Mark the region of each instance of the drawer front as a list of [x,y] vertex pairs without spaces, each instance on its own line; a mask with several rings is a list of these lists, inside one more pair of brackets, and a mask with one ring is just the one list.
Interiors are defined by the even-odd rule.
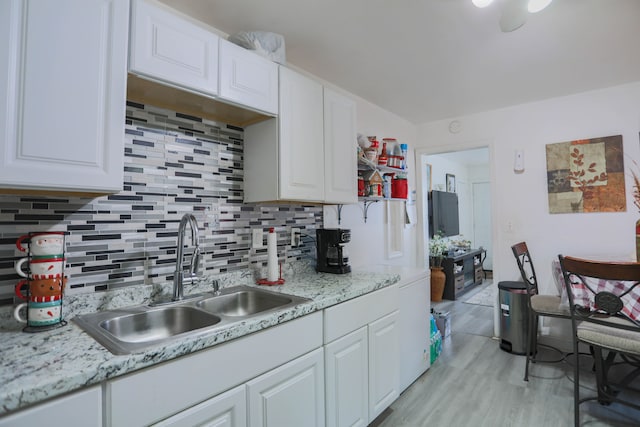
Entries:
[[477,268],[475,271],[475,282],[480,282],[483,280],[484,276],[483,271],[481,268]]
[[464,275],[460,275],[456,277],[454,283],[454,288],[456,292],[457,292],[463,289],[464,287]]
[[324,310],[324,343],[326,344],[378,319],[398,309],[399,307],[399,286],[396,284],[342,303]]

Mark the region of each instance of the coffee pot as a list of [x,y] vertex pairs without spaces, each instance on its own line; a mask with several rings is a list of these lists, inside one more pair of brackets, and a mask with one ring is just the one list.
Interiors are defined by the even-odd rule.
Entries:
[[317,267],[315,271],[339,274],[349,273],[351,270],[347,248],[343,245],[350,242],[350,230],[346,229],[327,229],[322,228],[316,230]]

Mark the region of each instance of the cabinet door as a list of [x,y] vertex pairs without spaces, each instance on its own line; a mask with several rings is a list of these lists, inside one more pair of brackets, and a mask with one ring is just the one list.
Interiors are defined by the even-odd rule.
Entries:
[[324,163],[323,120],[323,90],[321,84],[288,68],[280,67],[280,100],[279,131],[280,142],[279,146],[280,200],[320,201],[324,200]]
[[399,290],[401,303],[399,310],[398,326],[400,363],[400,392],[404,391],[411,384],[430,366],[430,296],[428,279],[423,278],[409,284],[401,285]]
[[57,1],[7,0],[0,2],[0,53],[5,59],[0,66],[0,139],[0,187],[13,188],[98,192],[121,191],[123,182],[124,134],[127,34],[129,10],[127,0],[61,0]]
[[134,0],[132,11],[130,43],[130,59],[129,66],[131,72],[153,78],[186,89],[210,95],[218,95],[218,36],[187,19],[178,16],[171,10],[152,0]]
[[325,346],[325,379],[326,423],[327,427],[358,426],[366,426],[368,422],[368,360],[367,327],[362,328]]
[[179,413],[165,420],[153,425],[157,427],[184,427],[199,426],[222,427],[246,427],[246,395],[245,386],[242,385],[235,388]]
[[80,427],[102,426],[102,396],[100,386],[95,386],[90,388],[61,397],[5,417],[0,418],[0,427],[18,427],[51,426]]
[[247,386],[249,407],[249,425],[255,427],[275,427],[324,426],[324,388],[323,349],[319,348],[305,355],[248,382]]
[[[116,426],[147,425],[160,421],[235,387],[307,354],[322,345],[322,312],[318,311],[310,314],[197,352],[110,380],[105,384],[105,394],[112,425]],[[255,355],[255,349],[264,349],[257,359]]]
[[324,88],[324,132],[325,154],[325,202],[348,204],[357,203],[357,178],[356,107],[354,101],[328,88]]
[[274,114],[278,114],[278,65],[271,61],[257,54],[225,40],[220,38],[219,45],[219,90],[221,98],[252,108]]
[[368,325],[369,327],[369,418],[371,422],[399,396],[399,356],[398,333],[398,310]]

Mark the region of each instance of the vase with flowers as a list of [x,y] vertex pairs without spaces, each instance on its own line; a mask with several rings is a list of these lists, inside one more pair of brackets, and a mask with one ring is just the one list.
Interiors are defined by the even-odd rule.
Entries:
[[446,276],[442,267],[442,262],[444,258],[448,253],[449,249],[448,241],[443,237],[441,233],[437,233],[429,240],[429,253],[431,276],[431,301],[437,302],[442,301],[446,279]]

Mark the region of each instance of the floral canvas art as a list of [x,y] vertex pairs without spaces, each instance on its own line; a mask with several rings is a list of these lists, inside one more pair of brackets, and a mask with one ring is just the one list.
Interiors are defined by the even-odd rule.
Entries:
[[604,137],[582,140],[577,140],[546,145],[547,175],[549,207],[550,213],[613,212],[626,212],[626,203],[622,135]]

